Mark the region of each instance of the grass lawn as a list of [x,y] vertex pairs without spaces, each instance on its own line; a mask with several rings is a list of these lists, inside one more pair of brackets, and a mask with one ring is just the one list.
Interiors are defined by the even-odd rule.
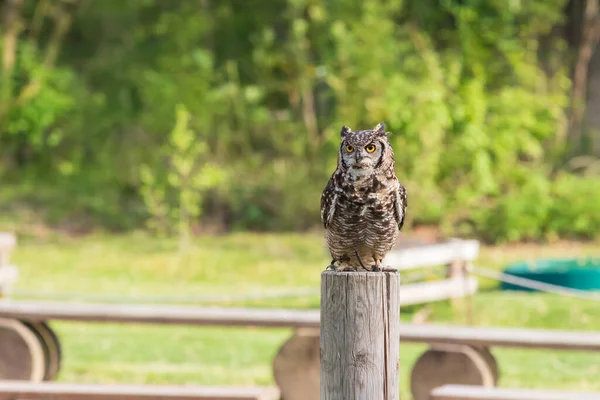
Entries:
[[[16,289],[21,292],[73,294],[75,298],[84,294],[111,294],[114,301],[135,296],[221,296],[290,291],[318,290],[321,272],[328,261],[320,234],[236,234],[198,238],[194,249],[186,257],[177,257],[177,243],[171,240],[153,239],[141,233],[118,236],[94,235],[76,238],[50,234],[23,235],[12,260],[20,267],[21,277]],[[130,382],[224,384],[272,384],[271,362],[279,346],[292,332],[287,329],[216,328],[52,322],[62,341],[64,356],[59,380],[83,382]],[[493,291],[493,282],[481,279],[483,290],[473,298],[475,325],[600,330],[600,306],[595,302],[542,294],[519,294]],[[600,390],[600,354],[570,352],[505,349],[493,349],[501,366],[501,386],[583,389]],[[499,269],[509,261],[554,256],[559,257],[600,255],[599,244],[561,244],[551,246],[524,245],[505,247],[483,247],[478,265]],[[319,308],[319,295],[309,294],[279,299],[201,303],[237,306]],[[413,363],[425,347],[421,345],[401,344],[401,383],[403,395],[409,396],[408,374]],[[444,301],[433,305],[429,322],[467,323],[460,306],[454,310]],[[402,319],[408,321],[419,307],[402,310]]]

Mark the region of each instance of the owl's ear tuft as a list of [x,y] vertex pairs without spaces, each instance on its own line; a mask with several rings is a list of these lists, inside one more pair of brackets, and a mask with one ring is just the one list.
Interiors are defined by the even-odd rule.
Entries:
[[347,126],[344,125],[341,130],[341,137],[345,137],[347,134],[351,132],[351,129]]
[[384,123],[383,122],[379,122],[373,130],[378,136],[385,136],[386,134],[386,128]]

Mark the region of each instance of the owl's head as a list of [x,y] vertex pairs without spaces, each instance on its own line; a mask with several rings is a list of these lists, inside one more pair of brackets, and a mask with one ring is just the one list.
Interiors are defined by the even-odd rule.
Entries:
[[349,170],[361,175],[367,175],[382,167],[384,163],[393,162],[393,153],[383,123],[379,123],[374,129],[353,131],[348,126],[343,126],[341,130],[341,135],[342,139],[339,151],[339,161],[344,169]]

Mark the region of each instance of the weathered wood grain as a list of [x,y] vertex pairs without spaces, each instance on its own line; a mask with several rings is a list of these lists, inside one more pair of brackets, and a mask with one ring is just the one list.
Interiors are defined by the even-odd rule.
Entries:
[[433,389],[430,396],[430,400],[600,400],[600,393],[570,391],[550,390],[528,389],[500,388],[488,388],[479,386],[459,385],[445,385],[440,387]]
[[0,381],[0,400],[14,399],[16,395],[30,400],[45,399],[78,400],[109,400],[113,399],[126,400],[181,400],[185,399],[208,400],[279,400],[279,392],[277,388],[245,387],[215,387],[191,386],[141,385],[109,384],[104,385],[96,384],[79,384],[50,382],[36,383],[21,381]]
[[395,272],[340,272],[326,271],[322,273],[321,296],[321,319],[320,342],[321,363],[320,368],[320,400],[363,400],[397,400],[399,395],[399,380],[398,373],[399,351],[399,275]]

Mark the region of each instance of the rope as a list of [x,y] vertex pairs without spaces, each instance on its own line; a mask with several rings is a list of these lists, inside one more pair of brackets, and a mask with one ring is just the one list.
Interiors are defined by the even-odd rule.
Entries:
[[[133,295],[129,296],[101,293],[69,293],[41,292],[33,290],[14,289],[11,292],[11,297],[19,297],[43,299],[55,299],[89,301],[99,301],[117,303],[169,303],[173,304],[180,303],[224,303],[238,301],[260,300],[299,297],[316,295],[320,293],[319,289],[310,288],[293,291],[223,295],[153,295]],[[544,292],[600,302],[600,294],[585,291],[542,282],[535,280],[519,277],[494,270],[486,268],[470,265],[468,269],[478,275],[488,278],[513,284],[519,286]]]
[[[92,301],[114,303],[127,303],[131,304],[140,303],[192,304],[196,303],[223,303],[239,301],[246,301],[290,298],[297,297],[312,296],[320,294],[320,288],[305,288],[294,291],[281,291],[266,293],[256,293],[220,295],[125,295],[106,293],[100,293],[46,292],[29,289],[23,289],[13,288],[10,293],[12,298],[22,298],[35,299]],[[413,279],[410,280],[424,279],[432,274],[432,270],[420,273],[405,274]]]
[[587,291],[560,286],[526,278],[519,277],[494,270],[475,266],[470,266],[474,273],[492,279],[509,283],[523,287],[550,293],[572,297],[588,300],[599,301],[600,303],[600,295],[596,293],[591,293]]

